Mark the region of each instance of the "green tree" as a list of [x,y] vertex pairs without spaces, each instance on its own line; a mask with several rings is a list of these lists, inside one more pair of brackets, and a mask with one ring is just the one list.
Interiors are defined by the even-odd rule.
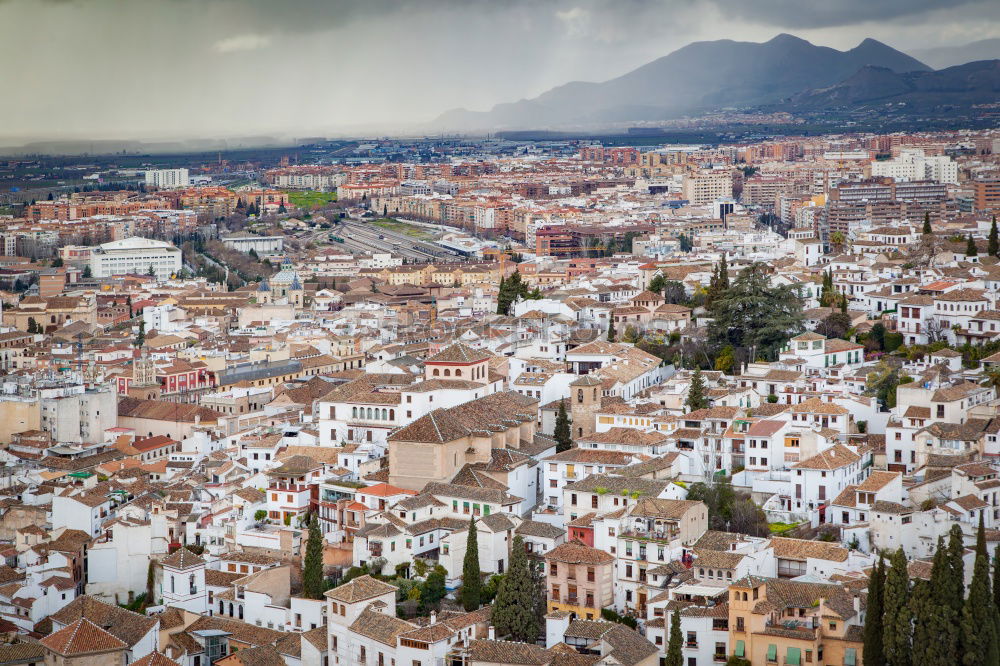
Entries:
[[134,345],[136,348],[140,348],[144,345],[145,341],[145,323],[144,319],[140,319],[138,327],[139,328],[138,333],[134,341]]
[[61,256],[57,256],[51,263],[51,267],[55,268],[62,267],[64,264],[63,260]]
[[482,581],[479,560],[478,538],[474,514],[470,518],[463,569],[463,577],[461,593],[461,601],[466,611],[471,612],[479,608],[481,603]]
[[[913,655],[919,655],[915,661],[932,666],[944,666],[961,662],[960,642],[961,638],[961,628],[959,623],[963,601],[963,584],[960,580],[956,591],[953,587],[954,563],[949,561],[949,551],[943,539],[939,538],[933,561],[930,581],[919,591],[915,588],[914,595],[914,632]],[[953,600],[957,596],[957,605]]]
[[988,247],[987,251],[989,255],[995,257],[1000,256],[1000,235],[998,235],[998,229],[995,214],[993,217],[988,239]]
[[872,327],[868,337],[876,342],[879,350],[884,349],[885,344],[886,328],[882,322],[877,322]]
[[306,597],[312,599],[323,599],[324,588],[323,565],[323,540],[319,525],[319,517],[314,514],[309,522],[308,535],[302,569],[303,592]]
[[994,603],[1000,613],[1000,544],[998,544],[995,550],[993,562],[993,575],[992,588]]
[[155,269],[153,265],[151,263],[150,265],[147,272],[147,276],[155,277],[156,275]]
[[887,666],[910,666],[912,659],[911,647],[912,633],[912,616],[910,608],[910,584],[905,553],[900,547],[891,556],[889,569],[886,576],[883,613],[884,614],[883,641],[886,662]]
[[530,572],[522,536],[515,536],[512,546],[510,568],[499,585],[492,611],[492,620],[498,636],[505,636],[514,641],[533,643],[537,640],[541,625],[537,612],[538,606],[535,599],[538,593],[537,587]]
[[922,235],[929,235],[933,233],[930,220],[929,212],[925,212],[923,224]]
[[437,565],[432,572],[428,575],[424,584],[421,596],[422,602],[435,607],[447,593],[445,585],[446,580],[445,577],[446,572],[441,565]]
[[802,328],[802,302],[797,292],[788,285],[772,286],[764,264],[754,263],[742,271],[727,291],[711,305],[713,320],[709,328],[709,343],[716,348],[721,348],[728,344],[738,348],[749,348],[751,360],[758,357],[775,358],[780,350],[792,336],[800,332]]
[[92,271],[90,265],[86,265],[82,272],[82,278],[89,279],[93,277]]
[[607,332],[607,342],[615,342],[616,333],[614,324],[613,320],[609,319],[609,326]]
[[519,271],[515,270],[509,278],[501,279],[497,299],[497,314],[510,315],[511,306],[519,299],[527,298],[529,294],[529,286],[522,279]]
[[648,284],[647,289],[652,292],[659,294],[662,293],[666,280],[662,274],[656,274]]
[[627,325],[622,340],[626,343],[634,344],[638,343],[641,338],[636,328],[631,325]]
[[864,662],[866,666],[885,666],[886,662],[885,653],[883,645],[884,619],[884,593],[886,577],[884,558],[880,557],[873,569],[869,579],[868,588],[866,618],[865,625],[863,629],[863,650]]
[[255,249],[251,248],[248,253],[249,257],[256,261],[259,261],[259,256]]
[[683,666],[682,641],[681,620],[679,610],[675,608],[671,617],[669,636],[664,663],[664,666]]
[[978,250],[974,241],[970,233],[967,237],[967,244],[965,252],[965,255],[971,257],[978,256]]
[[572,447],[572,439],[569,416],[565,404],[565,400],[561,400],[557,414],[555,423],[553,436],[557,443],[557,452],[565,451]]
[[726,345],[720,352],[716,358],[714,366],[715,370],[723,372],[728,374],[733,373],[733,369],[735,364],[735,351],[732,345]]
[[963,655],[962,662],[963,666],[995,666],[1000,660],[997,631],[997,611],[990,588],[989,558],[986,547],[983,516],[981,511],[978,529],[972,579],[963,609],[961,622]]
[[850,316],[843,312],[834,312],[823,319],[817,327],[815,332],[830,338],[845,338],[847,333],[851,328],[851,320]]
[[664,283],[662,294],[665,302],[669,304],[683,304],[687,299],[686,289],[681,282],[674,280],[669,280]]
[[34,334],[41,333],[40,327],[36,321],[33,317],[29,317],[27,323],[27,332],[30,334]]
[[700,368],[696,368],[691,376],[688,393],[685,404],[689,411],[695,411],[701,409],[707,408],[709,404],[707,396],[705,395],[706,387]]

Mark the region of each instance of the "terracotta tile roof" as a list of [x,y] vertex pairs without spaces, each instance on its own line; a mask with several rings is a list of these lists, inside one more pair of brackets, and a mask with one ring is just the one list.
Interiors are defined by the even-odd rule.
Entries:
[[114,635],[131,647],[160,623],[157,618],[144,616],[113,605],[102,602],[89,595],[83,595],[75,599],[51,616],[53,621],[63,625],[71,624],[80,618],[84,618]]
[[612,563],[615,557],[606,552],[578,542],[569,542],[558,546],[544,555],[545,559],[574,564],[591,564],[598,565]]
[[184,570],[204,565],[206,561],[198,555],[189,550],[186,546],[182,546],[173,553],[169,555],[161,561],[161,565],[173,568]]
[[536,418],[537,401],[517,393],[507,391],[493,394],[446,409],[437,409],[392,433],[388,439],[393,441],[448,443],[476,433],[482,434],[506,431],[522,423]]
[[143,657],[131,663],[131,666],[179,666],[178,662],[171,659],[159,652],[154,651]]
[[839,443],[803,461],[801,461],[792,466],[794,469],[813,469],[830,470],[837,469],[857,462],[862,458],[842,444]]
[[65,657],[119,650],[123,650],[128,646],[123,641],[86,619],[81,617],[68,626],[41,639],[40,643],[50,650]]
[[849,550],[833,543],[781,537],[774,537],[770,540],[776,558],[805,560],[807,558],[813,558],[831,561],[842,562],[847,561]]
[[378,580],[368,575],[364,575],[353,579],[347,583],[327,591],[324,595],[328,598],[345,603],[355,603],[391,593],[395,593],[398,588]]
[[515,666],[547,666],[550,662],[550,658],[546,649],[537,645],[513,641],[476,639],[469,644],[468,657],[471,663],[500,664]]
[[652,432],[644,432],[634,428],[614,427],[600,433],[592,433],[579,439],[582,443],[601,443],[651,446],[664,443],[668,439],[664,434]]
[[396,638],[399,634],[405,633],[417,628],[414,624],[387,614],[376,611],[370,607],[361,612],[349,628],[352,632],[395,648],[397,643]]
[[457,342],[443,349],[433,356],[425,360],[426,363],[475,363],[481,361],[487,360],[493,356],[489,351],[474,349],[463,343]]
[[901,478],[902,474],[898,472],[894,472],[875,470],[870,473],[869,477],[862,482],[856,489],[864,492],[875,492],[881,489],[898,478]]
[[825,402],[818,398],[811,398],[803,402],[790,407],[788,410],[794,413],[811,413],[818,414],[839,415],[850,414],[849,410],[834,403],[830,402]]

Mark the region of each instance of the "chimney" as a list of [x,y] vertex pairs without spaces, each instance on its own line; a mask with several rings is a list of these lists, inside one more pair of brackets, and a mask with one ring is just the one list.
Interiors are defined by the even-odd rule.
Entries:
[[488,640],[495,640],[495,628],[493,625],[489,625],[488,630]]
[[437,615],[435,611],[432,610],[430,614],[430,624],[432,625],[436,624],[437,619]]
[[853,598],[853,605],[855,612],[860,613],[860,598],[857,594]]

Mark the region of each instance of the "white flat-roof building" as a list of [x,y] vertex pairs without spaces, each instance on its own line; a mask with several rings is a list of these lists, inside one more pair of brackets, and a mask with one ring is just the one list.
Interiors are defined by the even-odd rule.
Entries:
[[132,237],[121,240],[109,242],[93,248],[90,259],[91,272],[94,278],[108,277],[127,274],[149,274],[151,270],[156,277],[161,280],[169,279],[171,275],[179,273],[182,268],[182,254],[180,249],[167,242],[137,237]]
[[171,169],[149,170],[145,172],[145,182],[147,186],[151,186],[160,189],[167,189],[188,187],[190,183],[189,174],[189,170],[185,168],[179,168],[175,169]]

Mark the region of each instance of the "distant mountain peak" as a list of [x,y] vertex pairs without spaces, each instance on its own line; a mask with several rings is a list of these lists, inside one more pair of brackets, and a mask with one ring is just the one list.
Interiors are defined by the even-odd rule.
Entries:
[[668,119],[723,107],[756,106],[774,103],[806,90],[828,87],[843,81],[866,65],[885,67],[894,72],[925,71],[930,68],[917,60],[874,39],[867,39],[848,51],[815,45],[797,36],[782,33],[763,43],[726,40],[694,42],[611,80],[595,83],[577,81],[555,87],[535,98],[496,106],[488,112],[446,112],[435,124],[442,129],[496,129],[547,128],[576,124],[595,124]]
[[785,43],[790,44],[804,44],[812,46],[811,42],[791,34],[787,33],[780,33],[767,42],[764,43],[769,44],[781,44]]

